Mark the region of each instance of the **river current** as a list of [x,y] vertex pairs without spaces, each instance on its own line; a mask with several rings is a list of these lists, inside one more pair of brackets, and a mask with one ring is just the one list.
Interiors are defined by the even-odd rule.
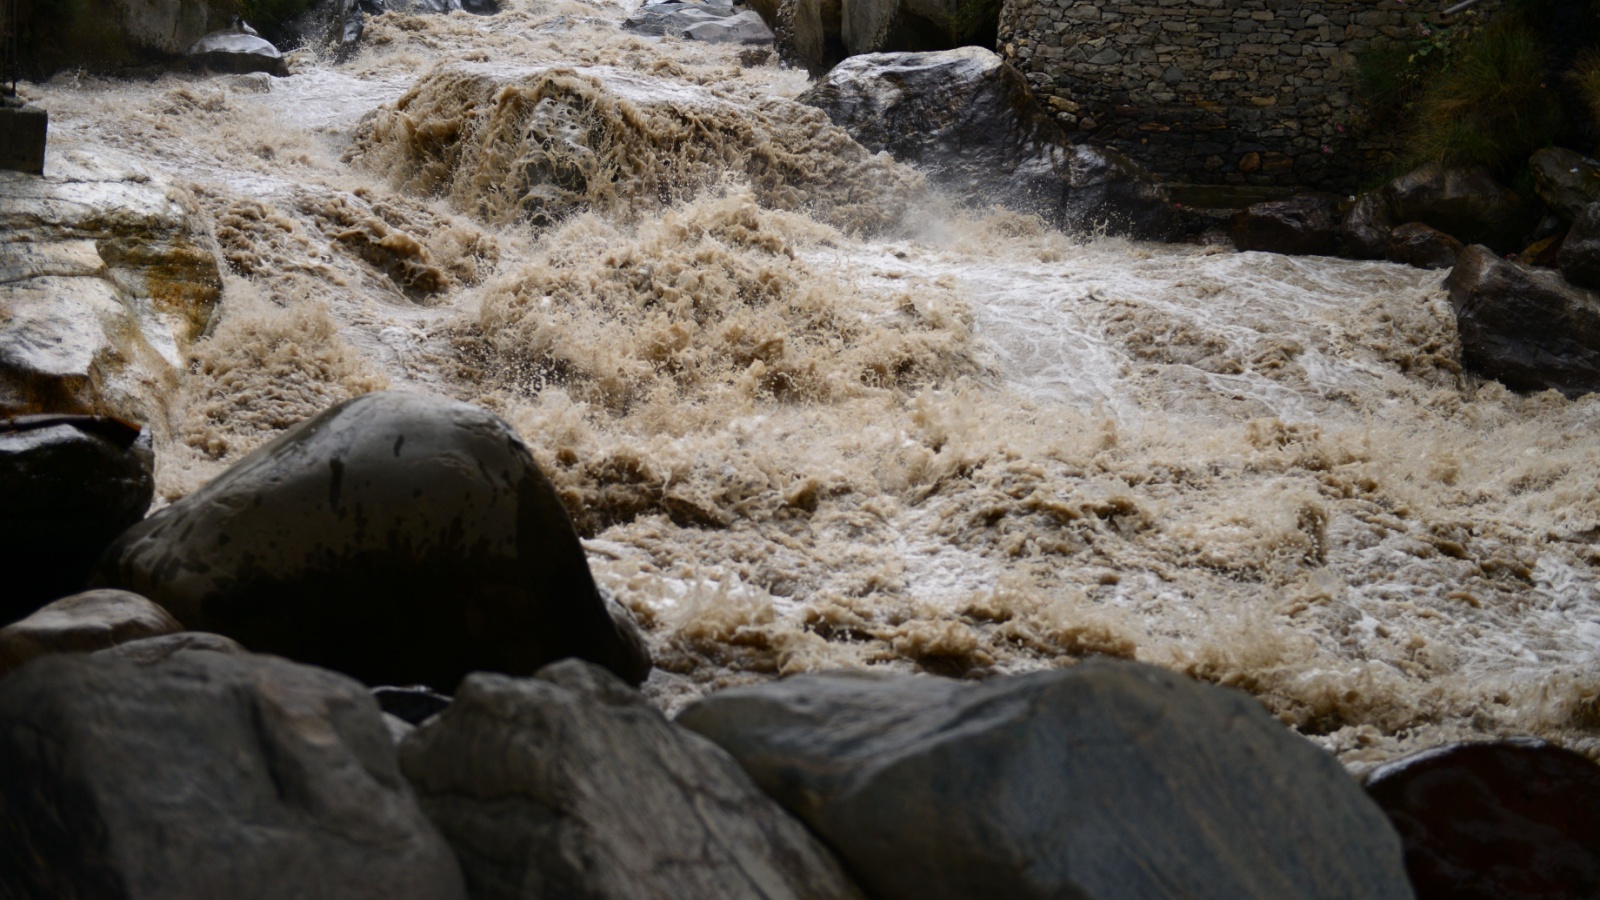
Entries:
[[[1534,733],[1600,758],[1600,441],[1600,399],[1518,394],[1463,372],[1441,275],[1391,264],[1280,256],[1057,232],[1011,212],[958,208],[925,190],[918,172],[861,151],[792,99],[808,86],[803,72],[740,61],[738,48],[632,36],[618,27],[628,9],[604,0],[512,0],[499,16],[372,17],[362,51],[342,65],[301,51],[292,78],[171,76],[115,82],[67,74],[23,91],[51,111],[51,159],[106,159],[167,176],[188,189],[226,258],[224,300],[158,435],[158,503],[178,499],[284,428],[347,396],[389,386],[486,405],[519,429],[573,511],[599,582],[640,618],[659,664],[645,690],[669,710],[713,688],[826,667],[880,665],[966,677],[1067,665],[1089,653],[1137,658],[1245,690],[1356,769],[1446,739]],[[472,117],[510,89],[527,102],[504,127]],[[475,127],[483,143],[454,157],[438,149]]]

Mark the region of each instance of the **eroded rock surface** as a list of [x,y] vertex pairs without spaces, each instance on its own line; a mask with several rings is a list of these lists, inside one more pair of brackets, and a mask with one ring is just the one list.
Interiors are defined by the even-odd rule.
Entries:
[[1244,898],[1346,897],[1409,898],[1398,839],[1380,812],[1333,758],[1277,723],[1249,696],[1134,662],[1088,662],[1071,669],[967,683],[937,678],[850,672],[810,675],[716,693],[688,707],[676,720],[721,744],[766,790],[826,839],[874,898],[1107,898],[1189,896]]

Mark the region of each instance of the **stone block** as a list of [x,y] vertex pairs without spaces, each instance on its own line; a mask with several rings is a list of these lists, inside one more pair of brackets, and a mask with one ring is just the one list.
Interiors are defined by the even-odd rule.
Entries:
[[48,119],[47,110],[32,106],[0,108],[0,169],[15,171],[37,175],[43,175]]

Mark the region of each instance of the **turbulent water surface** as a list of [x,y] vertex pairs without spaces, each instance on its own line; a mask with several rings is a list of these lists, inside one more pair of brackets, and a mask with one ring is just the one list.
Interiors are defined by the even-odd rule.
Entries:
[[51,110],[51,160],[109,158],[178,179],[210,223],[227,264],[223,307],[159,433],[161,498],[178,499],[273,434],[340,399],[385,386],[452,396],[491,408],[517,426],[570,504],[598,578],[647,626],[660,669],[646,689],[669,709],[714,687],[822,667],[880,665],[970,677],[1068,664],[1090,653],[1139,658],[1253,692],[1271,710],[1358,767],[1446,738],[1535,733],[1600,756],[1599,400],[1519,395],[1460,372],[1454,324],[1437,274],[1387,264],[1246,254],[1057,233],[1011,213],[953,208],[925,191],[920,173],[863,151],[794,98],[806,78],[771,64],[741,65],[736,49],[630,36],[616,27],[627,9],[599,0],[514,0],[501,15],[371,18],[364,51],[342,66],[302,51],[291,78],[178,76],[124,83],[65,76],[24,90]]

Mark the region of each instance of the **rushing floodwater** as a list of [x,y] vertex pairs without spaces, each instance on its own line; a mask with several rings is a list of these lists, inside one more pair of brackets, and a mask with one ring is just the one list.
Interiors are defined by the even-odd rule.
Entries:
[[[274,433],[340,399],[387,385],[483,403],[517,425],[574,510],[598,577],[647,626],[660,668],[646,689],[668,708],[715,687],[827,666],[882,664],[970,677],[1063,664],[1090,652],[1136,657],[1244,689],[1357,767],[1448,738],[1533,732],[1600,755],[1599,400],[1517,395],[1459,372],[1453,321],[1436,274],[1385,264],[1268,256],[1064,236],[1010,213],[953,210],[922,192],[916,173],[855,150],[787,100],[806,88],[805,76],[769,65],[741,67],[735,49],[632,37],[616,29],[626,10],[606,3],[514,1],[502,15],[370,19],[366,50],[341,67],[302,53],[291,79],[170,77],[133,84],[63,78],[24,91],[51,109],[51,159],[82,153],[124,159],[188,186],[228,260],[224,307],[159,435],[161,498],[179,498]],[[514,81],[534,111],[506,126],[538,137],[530,157],[491,143],[446,167],[427,156],[471,106]],[[538,200],[542,225],[527,225],[525,172],[627,172]],[[548,149],[581,132],[606,140],[605,157]]]

